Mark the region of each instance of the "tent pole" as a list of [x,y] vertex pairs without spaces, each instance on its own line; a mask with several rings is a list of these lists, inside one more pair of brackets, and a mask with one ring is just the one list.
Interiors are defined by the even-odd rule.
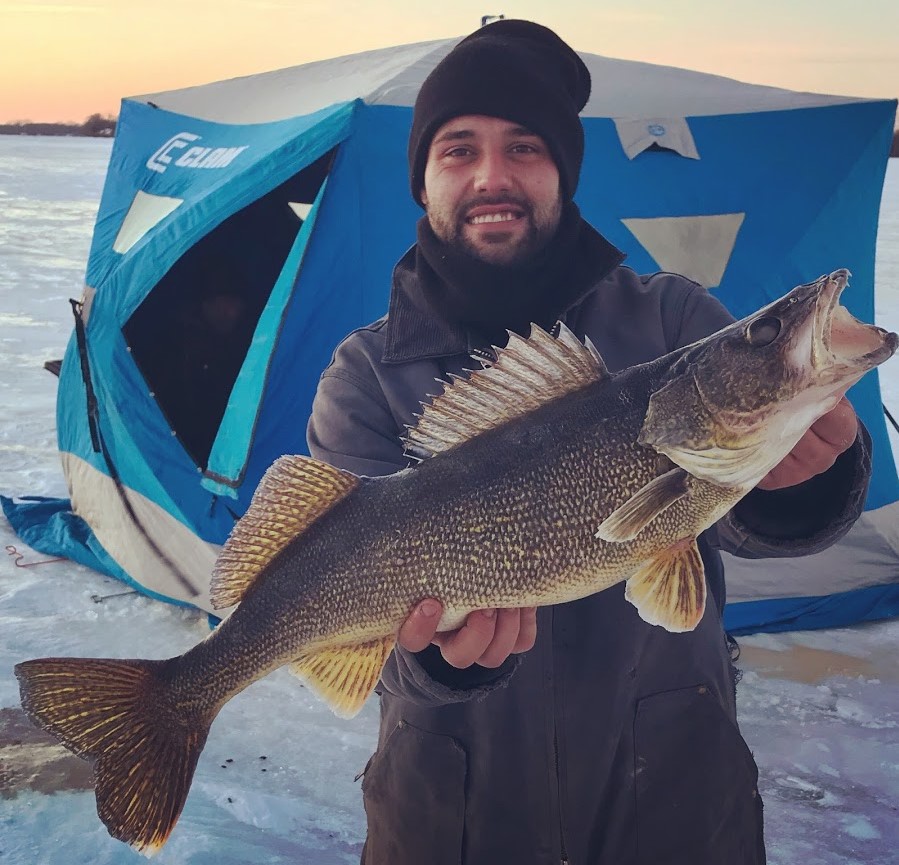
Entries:
[[899,433],[899,425],[896,420],[892,415],[884,404],[883,408],[885,415],[891,423],[894,428]]

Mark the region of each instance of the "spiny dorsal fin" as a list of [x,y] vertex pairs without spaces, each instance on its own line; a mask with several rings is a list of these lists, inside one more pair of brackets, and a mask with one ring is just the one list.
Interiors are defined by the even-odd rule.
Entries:
[[297,675],[341,717],[350,718],[357,714],[376,684],[395,643],[395,635],[391,634],[381,639],[361,644],[332,647],[298,659],[288,666]]
[[624,542],[632,540],[661,513],[685,495],[688,491],[689,474],[681,468],[675,468],[653,479],[607,517],[596,532],[596,537],[608,542]]
[[358,485],[358,476],[304,456],[283,456],[268,469],[258,485],[246,514],[236,524],[217,561],[213,572],[210,595],[214,608],[221,609],[238,603],[263,569],[287,544]]
[[625,596],[636,608],[641,618],[650,624],[659,625],[671,632],[679,633],[693,630],[702,618],[706,601],[706,584],[703,563],[694,537],[681,541],[646,561],[626,582]]
[[453,377],[442,394],[425,406],[416,425],[410,428],[403,441],[410,453],[421,458],[427,458],[527,414],[554,399],[610,376],[608,370],[591,342],[583,343],[562,323],[558,339],[533,324],[528,340],[512,332],[506,347],[499,351],[496,362],[474,372],[467,378]]

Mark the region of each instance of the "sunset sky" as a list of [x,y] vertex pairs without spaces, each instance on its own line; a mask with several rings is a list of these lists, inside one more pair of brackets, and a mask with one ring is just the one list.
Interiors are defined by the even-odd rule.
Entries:
[[75,0],[0,0],[0,121],[81,121],[93,112],[116,114],[121,97],[213,81],[385,46],[466,34],[477,27],[484,13],[532,19],[553,28],[575,48],[600,54],[707,71],[751,82],[836,94],[893,98],[899,96],[899,0],[756,0],[752,3],[705,0],[512,0],[435,4],[405,0]]

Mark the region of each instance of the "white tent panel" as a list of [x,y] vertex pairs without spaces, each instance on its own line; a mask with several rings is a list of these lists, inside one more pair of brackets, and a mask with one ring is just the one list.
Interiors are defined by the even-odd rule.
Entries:
[[[406,74],[434,51],[448,52],[456,40],[441,40],[370,51],[301,65],[286,69],[226,80],[188,88],[134,97],[137,101],[152,103],[164,109],[215,122],[236,123],[258,123],[287,119],[310,114],[335,104],[365,97],[382,89],[390,93],[390,81]],[[423,68],[430,69],[433,63],[425,63]]]
[[[413,106],[420,84],[433,67],[460,39],[452,38],[386,48],[305,64],[291,68],[181,89],[131,97],[167,110],[215,122],[236,123],[266,122],[305,115],[335,104],[359,98],[372,105]],[[581,116],[588,117],[634,118],[683,117],[782,110],[864,101],[857,98],[790,91],[778,88],[748,84],[716,75],[579,52],[592,76],[592,95]]]
[[721,282],[735,244],[737,235],[745,217],[744,212],[720,215],[621,219],[624,224],[644,247],[663,270],[684,275],[707,288],[717,287]]
[[183,203],[183,199],[152,194],[138,190],[124,219],[113,245],[113,250],[120,254],[125,254],[149,231],[178,208]]
[[300,220],[305,221],[308,217],[313,205],[309,203],[289,202],[288,205],[293,212],[298,216]]
[[618,118],[614,121],[625,154],[631,160],[650,147],[656,145],[673,151],[687,158],[696,159],[700,158],[692,133],[685,118],[651,118],[629,119]]
[[896,583],[899,554],[899,502],[863,513],[841,542],[820,553],[800,558],[769,559],[764,561],[742,559],[725,554],[728,604],[767,598],[815,597],[846,592],[859,588],[861,574],[865,586],[890,585]]
[[[128,503],[136,515],[147,536],[137,528],[123,503],[119,490],[113,480],[73,453],[63,452],[61,456],[64,475],[69,488],[73,511],[88,524],[103,547],[122,569],[138,582],[145,590],[193,604],[206,611],[214,611],[209,597],[210,575],[221,547],[201,540],[189,528],[151,500],[131,489],[124,488]],[[162,550],[174,566],[200,593],[194,596],[179,581],[168,564],[159,557],[158,550]]]

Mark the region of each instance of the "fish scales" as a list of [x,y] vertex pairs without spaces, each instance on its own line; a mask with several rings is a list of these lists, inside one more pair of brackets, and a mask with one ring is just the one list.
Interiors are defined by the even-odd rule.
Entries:
[[217,608],[237,606],[207,639],[179,657],[162,661],[50,658],[17,664],[23,706],[31,717],[76,753],[96,761],[98,813],[112,835],[151,855],[165,843],[182,809],[208,730],[221,706],[255,680],[287,664],[340,715],[353,715],[373,690],[405,618],[421,598],[436,597],[445,607],[440,629],[453,629],[471,609],[557,604],[625,582],[625,596],[647,622],[678,632],[696,627],[704,611],[706,585],[695,537],[723,515],[787,453],[812,422],[835,405],[849,386],[895,352],[899,337],[855,320],[837,303],[849,273],[838,271],[792,291],[764,309],[664,358],[610,376],[597,352],[562,326],[557,340],[536,327],[527,341],[513,334],[493,365],[451,385],[427,407],[404,441],[421,465],[385,478],[361,478],[304,457],[281,457],[263,477],[246,516],[237,523],[217,562],[210,596]]
[[[645,402],[623,403],[621,395],[632,390],[651,392],[652,381],[664,373],[664,363],[627,371],[612,389],[599,382],[535,412],[527,430],[502,426],[462,445],[452,461],[433,460],[388,478],[364,482],[285,549],[263,574],[243,601],[244,615],[236,622],[226,621],[212,639],[224,641],[237,623],[243,631],[231,638],[232,645],[264,644],[258,675],[297,658],[303,648],[322,642],[355,643],[396,631],[412,606],[425,597],[439,597],[448,611],[447,628],[475,609],[556,603],[571,600],[621,581],[623,569],[633,570],[653,541],[612,544],[593,538],[597,527],[615,507],[660,473],[657,453],[634,442],[646,411]],[[699,512],[687,502],[675,507],[663,521],[671,541],[706,521],[708,512],[722,505],[720,496],[711,498]],[[233,676],[234,658],[210,652],[209,641],[197,648],[203,659],[189,665],[206,679],[216,663]],[[725,511],[740,495],[731,491],[723,498]],[[629,379],[638,375],[650,378],[644,388]],[[259,640],[274,633],[281,636],[277,645]]]

